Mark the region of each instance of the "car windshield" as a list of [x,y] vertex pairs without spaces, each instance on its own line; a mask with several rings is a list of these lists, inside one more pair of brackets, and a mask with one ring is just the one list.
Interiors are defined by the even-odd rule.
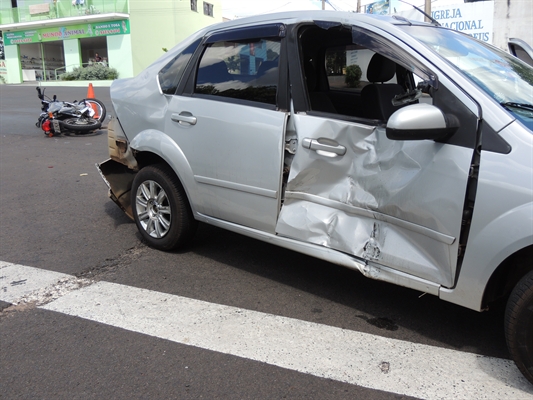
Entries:
[[456,31],[443,28],[424,26],[401,26],[405,31],[437,53],[453,66],[466,75],[490,96],[504,107],[533,132],[533,68],[507,53]]

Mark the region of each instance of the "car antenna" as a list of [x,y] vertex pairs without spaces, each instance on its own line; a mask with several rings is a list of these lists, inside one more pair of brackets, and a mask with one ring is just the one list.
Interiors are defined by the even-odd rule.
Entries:
[[421,13],[430,20],[433,25],[437,26],[441,26],[439,22],[426,13],[418,7],[408,2],[403,0],[398,0],[401,2],[407,4],[411,6],[415,9]]

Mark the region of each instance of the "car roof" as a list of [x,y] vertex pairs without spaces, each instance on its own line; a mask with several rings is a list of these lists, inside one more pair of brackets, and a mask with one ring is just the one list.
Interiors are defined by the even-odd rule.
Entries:
[[391,27],[391,25],[431,25],[427,23],[418,21],[410,21],[405,18],[397,16],[367,14],[341,11],[320,10],[315,10],[311,11],[296,11],[265,14],[232,20],[211,25],[198,32],[201,36],[208,34],[228,29],[277,22],[281,22],[287,24],[295,24],[316,21],[330,21],[348,25],[353,24],[362,23],[386,29]]

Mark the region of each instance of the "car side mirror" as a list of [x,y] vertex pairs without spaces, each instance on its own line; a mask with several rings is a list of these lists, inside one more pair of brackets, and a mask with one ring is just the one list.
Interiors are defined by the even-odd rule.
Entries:
[[389,119],[386,128],[386,134],[389,139],[394,140],[442,140],[452,136],[460,126],[459,121],[454,115],[448,114],[444,114],[438,107],[424,103],[405,106],[393,113]]

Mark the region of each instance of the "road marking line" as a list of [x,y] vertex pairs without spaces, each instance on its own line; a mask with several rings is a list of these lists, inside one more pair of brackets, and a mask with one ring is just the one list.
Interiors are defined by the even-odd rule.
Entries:
[[[73,290],[40,308],[82,318],[179,343],[241,357],[317,376],[379,390],[429,399],[456,398],[498,398],[533,399],[533,387],[520,373],[512,361],[419,344],[243,309],[107,282],[98,282]],[[57,273],[0,262],[1,285],[25,279],[35,287],[40,279],[44,279],[41,291]],[[13,291],[22,291],[19,284],[10,287],[10,298],[14,297]],[[0,299],[5,300],[4,293],[0,290]]]

